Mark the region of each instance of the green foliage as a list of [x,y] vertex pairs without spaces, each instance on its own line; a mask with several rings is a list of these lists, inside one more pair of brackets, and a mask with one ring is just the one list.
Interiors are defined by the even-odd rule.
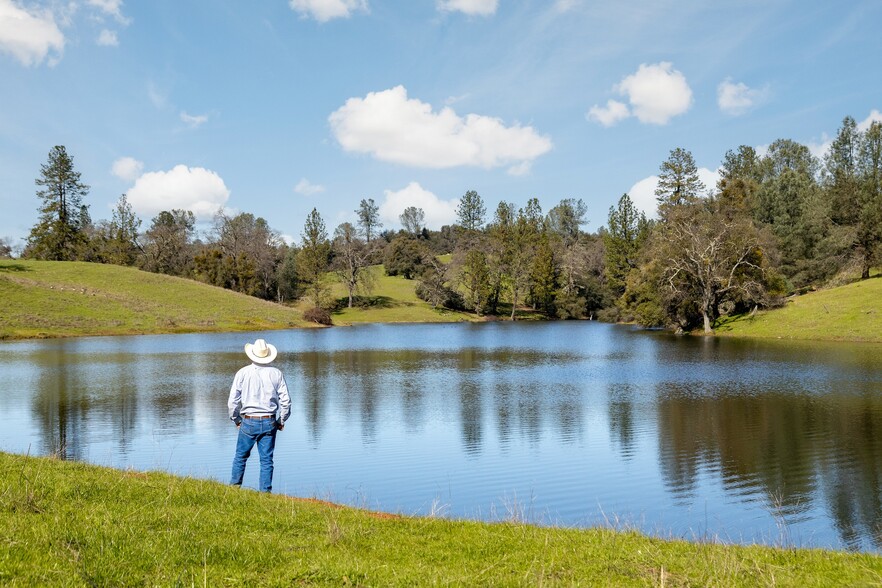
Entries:
[[696,164],[690,151],[678,147],[671,151],[668,158],[661,164],[658,183],[655,193],[658,203],[659,216],[666,221],[672,207],[690,203],[703,196],[706,188],[699,178]]
[[298,276],[306,292],[314,306],[325,308],[330,304],[327,280],[327,274],[331,249],[324,223],[317,209],[313,208],[306,220],[297,262]]
[[468,190],[460,200],[456,211],[460,226],[469,231],[475,231],[481,228],[485,221],[486,208],[479,194],[473,190]]
[[385,271],[387,276],[401,276],[407,279],[412,279],[424,271],[424,259],[426,255],[425,249],[418,240],[410,236],[402,236],[391,241],[385,249],[384,260]]
[[84,229],[91,224],[87,206],[81,201],[89,193],[89,186],[81,182],[81,174],[75,171],[72,156],[68,155],[64,146],[56,146],[50,151],[47,164],[41,165],[40,176],[34,182],[42,188],[36,192],[41,202],[38,222],[31,230],[24,256],[35,259],[63,261],[80,259],[87,244]]
[[106,262],[121,265],[134,265],[140,254],[140,249],[137,242],[141,221],[135,214],[127,198],[127,194],[122,194],[113,211],[111,220],[103,237],[102,260]]
[[461,286],[464,290],[465,307],[479,315],[486,313],[492,292],[490,278],[490,268],[488,267],[486,254],[481,249],[472,249],[465,254],[465,258],[460,269],[458,279]]
[[375,203],[373,199],[362,199],[356,212],[358,216],[358,225],[362,232],[367,243],[370,243],[377,235],[383,225],[379,218],[379,206]]
[[146,231],[143,241],[143,255],[141,265],[142,269],[152,272],[178,276],[188,276],[192,270],[194,262],[192,247],[192,241],[195,225],[195,217],[192,212],[178,209],[174,209],[170,211],[162,211],[152,219],[150,228]]
[[650,225],[643,212],[638,210],[633,204],[628,194],[623,194],[616,207],[610,207],[609,211],[607,228],[603,235],[603,243],[605,248],[604,271],[610,289],[615,297],[619,297],[624,293],[626,276],[637,267],[641,250],[649,234]]

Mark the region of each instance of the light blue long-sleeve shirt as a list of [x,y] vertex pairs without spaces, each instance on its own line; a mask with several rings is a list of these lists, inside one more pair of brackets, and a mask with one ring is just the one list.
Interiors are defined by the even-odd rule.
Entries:
[[265,365],[252,364],[239,369],[234,378],[229,397],[228,406],[230,419],[238,425],[243,415],[260,416],[272,414],[281,425],[289,418],[291,410],[291,402],[287,386],[282,372],[277,368]]

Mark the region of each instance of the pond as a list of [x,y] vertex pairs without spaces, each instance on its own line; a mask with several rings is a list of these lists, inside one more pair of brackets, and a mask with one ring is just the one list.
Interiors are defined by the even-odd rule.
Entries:
[[[292,389],[293,415],[277,440],[274,491],[397,513],[580,527],[602,525],[635,529],[663,537],[882,552],[882,346],[838,343],[804,343],[685,337],[593,322],[512,323],[391,325],[252,333],[90,338],[0,343],[1,451],[53,455],[121,468],[152,469],[228,482],[236,432],[225,411],[232,375],[247,362],[242,346],[262,336],[280,349],[278,364]],[[255,487],[259,467],[254,454],[246,470],[245,486]]]

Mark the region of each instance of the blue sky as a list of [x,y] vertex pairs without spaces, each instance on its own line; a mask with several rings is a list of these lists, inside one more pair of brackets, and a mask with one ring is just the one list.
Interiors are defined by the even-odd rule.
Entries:
[[726,150],[745,144],[761,148],[779,138],[794,138],[820,154],[847,114],[861,123],[882,119],[882,2],[874,0],[835,3],[824,1],[560,0],[289,0],[236,1],[0,0],[0,236],[20,242],[37,220],[34,180],[53,145],[65,145],[91,191],[87,199],[94,220],[108,218],[119,195],[126,192],[146,227],[159,209],[190,208],[205,222],[220,208],[263,216],[279,232],[298,241],[308,211],[317,207],[329,229],[355,218],[354,210],[363,197],[379,203],[386,228],[398,228],[397,216],[408,205],[424,207],[430,229],[455,221],[456,200],[468,190],[477,190],[492,211],[502,199],[521,206],[536,196],[546,211],[564,198],[582,198],[588,205],[591,230],[605,223],[608,209],[626,191],[651,210],[654,173],[673,147],[690,149],[709,184]]

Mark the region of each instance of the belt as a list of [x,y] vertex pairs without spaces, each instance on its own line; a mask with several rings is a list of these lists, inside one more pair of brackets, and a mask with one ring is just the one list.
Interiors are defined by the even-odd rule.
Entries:
[[275,418],[274,415],[241,415],[246,419],[270,419]]

